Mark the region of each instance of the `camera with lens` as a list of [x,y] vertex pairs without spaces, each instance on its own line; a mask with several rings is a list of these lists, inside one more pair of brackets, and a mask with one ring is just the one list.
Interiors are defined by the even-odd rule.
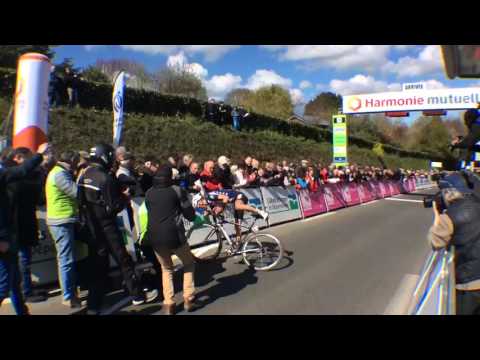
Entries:
[[447,207],[445,202],[441,191],[440,191],[435,194],[431,196],[424,197],[423,202],[424,208],[431,208],[433,207],[433,203],[435,202],[439,211],[439,212],[443,212]]

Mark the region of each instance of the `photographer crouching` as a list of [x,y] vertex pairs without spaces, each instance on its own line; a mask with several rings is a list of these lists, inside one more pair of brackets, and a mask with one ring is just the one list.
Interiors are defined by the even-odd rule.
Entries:
[[[467,315],[480,314],[480,201],[469,187],[463,176],[459,173],[451,173],[438,181],[440,191],[431,201],[434,214],[434,222],[429,231],[428,238],[433,248],[437,250],[451,245],[455,246],[456,303],[456,313],[460,315]],[[429,207],[428,200],[425,206]]]

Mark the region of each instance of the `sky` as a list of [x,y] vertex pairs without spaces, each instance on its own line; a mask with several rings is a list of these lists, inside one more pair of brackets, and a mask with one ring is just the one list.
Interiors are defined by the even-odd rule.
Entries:
[[[296,107],[294,111],[302,116],[305,103],[312,99],[321,92],[328,91],[343,95],[370,93],[401,90],[402,83],[419,82],[426,82],[428,89],[480,86],[480,80],[448,80],[444,74],[439,45],[63,45],[56,48],[56,56],[53,62],[60,62],[66,57],[73,58],[75,66],[83,68],[95,63],[99,59],[130,59],[142,63],[148,70],[153,72],[166,66],[184,65],[202,81],[207,90],[208,96],[220,100],[233,88],[248,88],[253,90],[265,85],[276,84],[282,86],[288,90]],[[409,124],[422,113],[416,112],[404,120]],[[458,116],[458,112],[450,112],[447,117]]]

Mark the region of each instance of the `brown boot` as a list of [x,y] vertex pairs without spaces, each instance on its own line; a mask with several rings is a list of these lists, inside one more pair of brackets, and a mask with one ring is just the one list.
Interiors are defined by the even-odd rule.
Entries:
[[184,299],[184,309],[188,312],[192,312],[200,308],[200,306],[197,302],[196,304],[194,297],[193,299]]
[[176,311],[176,304],[164,304],[165,310],[165,315],[175,315]]

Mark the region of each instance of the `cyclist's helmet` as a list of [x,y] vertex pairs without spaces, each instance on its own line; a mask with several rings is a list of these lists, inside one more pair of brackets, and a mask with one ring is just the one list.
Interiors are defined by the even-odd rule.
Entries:
[[109,169],[113,166],[115,158],[115,149],[110,145],[103,143],[98,144],[90,149],[90,154],[89,154],[91,162],[97,163],[103,166],[107,169]]

